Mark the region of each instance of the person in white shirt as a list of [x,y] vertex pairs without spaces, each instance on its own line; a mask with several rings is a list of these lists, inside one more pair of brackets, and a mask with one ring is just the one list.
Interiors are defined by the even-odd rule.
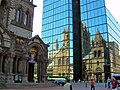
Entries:
[[64,90],[72,90],[72,84],[71,84],[69,79],[68,78],[65,85],[64,83]]

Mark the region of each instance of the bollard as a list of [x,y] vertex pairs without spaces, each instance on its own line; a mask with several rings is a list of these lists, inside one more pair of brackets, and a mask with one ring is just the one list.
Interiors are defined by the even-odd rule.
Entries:
[[85,87],[87,87],[87,82],[85,82]]

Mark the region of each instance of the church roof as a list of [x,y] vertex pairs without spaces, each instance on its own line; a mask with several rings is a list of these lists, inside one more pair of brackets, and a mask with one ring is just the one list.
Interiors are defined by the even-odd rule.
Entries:
[[97,30],[94,40],[95,41],[101,41],[103,39],[99,31],[100,30]]

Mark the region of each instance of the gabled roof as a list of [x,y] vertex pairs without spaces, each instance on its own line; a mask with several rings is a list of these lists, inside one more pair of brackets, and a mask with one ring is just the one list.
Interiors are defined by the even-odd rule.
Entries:
[[101,41],[103,39],[99,31],[100,30],[97,30],[94,40],[95,41]]
[[28,45],[33,44],[31,43],[36,43],[41,44],[42,42],[43,46],[48,47],[48,45],[44,43],[40,37],[38,36],[40,35],[35,35],[35,36],[29,39],[28,41]]

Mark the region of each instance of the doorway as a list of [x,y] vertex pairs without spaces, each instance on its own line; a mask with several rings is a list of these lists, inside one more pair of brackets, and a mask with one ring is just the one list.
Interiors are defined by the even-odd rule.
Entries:
[[29,63],[28,74],[28,81],[30,82],[34,82],[34,64],[33,63]]

